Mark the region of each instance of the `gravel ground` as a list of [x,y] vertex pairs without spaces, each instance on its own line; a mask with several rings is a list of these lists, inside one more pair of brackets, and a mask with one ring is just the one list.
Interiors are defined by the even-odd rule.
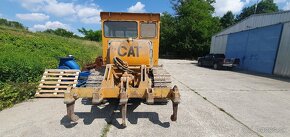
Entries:
[[142,104],[129,106],[127,128],[122,129],[120,125],[121,121],[120,114],[118,108],[110,105],[97,106],[83,105],[80,99],[76,102],[76,113],[81,119],[76,123],[69,123],[65,116],[66,112],[66,108],[63,103],[63,99],[33,99],[16,105],[12,108],[7,109],[0,112],[0,136],[7,137],[23,136],[28,137],[49,136],[53,137],[68,136],[74,136],[78,137],[83,136],[89,137],[102,136],[124,136],[128,137],[143,136],[208,136],[239,136],[243,137],[248,136],[271,136],[275,137],[282,136],[286,137],[290,136],[290,88],[289,79],[281,79],[271,76],[249,74],[242,72],[222,71],[218,71],[207,68],[198,67],[194,61],[180,60],[160,60],[160,62],[173,75],[173,83],[178,86],[182,97],[182,101],[179,107],[177,122],[171,122],[170,117],[172,110],[171,102],[166,105],[148,105]]

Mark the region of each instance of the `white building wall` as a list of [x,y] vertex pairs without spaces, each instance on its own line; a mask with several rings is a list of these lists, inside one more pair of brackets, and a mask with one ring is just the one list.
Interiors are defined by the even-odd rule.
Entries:
[[290,77],[290,23],[285,23],[283,29],[282,35],[278,52],[275,66],[274,73],[275,74],[283,76],[287,76]]
[[221,36],[214,36],[212,37],[212,41],[210,51],[210,53],[214,53],[219,54],[217,53],[221,54],[225,54],[227,42],[228,35],[223,35]]

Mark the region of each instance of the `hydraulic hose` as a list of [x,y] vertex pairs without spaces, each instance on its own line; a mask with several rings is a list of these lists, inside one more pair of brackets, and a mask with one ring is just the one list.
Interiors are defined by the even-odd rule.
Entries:
[[125,72],[132,73],[136,73],[136,72],[128,68],[128,63],[124,61],[117,57],[114,57],[113,60],[116,67],[121,70]]

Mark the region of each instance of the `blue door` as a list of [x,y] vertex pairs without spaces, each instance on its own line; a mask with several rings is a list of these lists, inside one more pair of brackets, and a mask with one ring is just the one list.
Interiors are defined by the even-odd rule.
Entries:
[[277,24],[279,25],[275,25],[259,28],[237,33],[231,34],[229,36],[227,45],[226,54],[227,57],[231,57],[240,58],[241,62],[240,68],[251,71],[263,73],[272,74],[274,68],[276,57],[277,52],[279,45],[280,37],[282,28],[282,24]]
[[247,45],[248,36],[248,32],[247,31],[236,33],[234,33],[229,35],[228,38],[226,49],[226,54],[225,52],[226,58],[239,58],[240,60],[240,68],[244,69],[243,67],[245,56],[245,52]]

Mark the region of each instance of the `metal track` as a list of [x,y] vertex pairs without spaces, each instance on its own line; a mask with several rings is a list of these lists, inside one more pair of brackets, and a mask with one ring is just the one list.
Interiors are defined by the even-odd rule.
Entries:
[[103,75],[102,71],[97,71],[94,69],[90,70],[91,74],[90,74],[87,81],[85,85],[87,87],[100,87],[103,79]]
[[162,68],[164,67],[156,67],[152,68],[153,75],[152,84],[153,82],[153,87],[166,87],[171,88],[171,82],[172,84],[171,75],[164,69]]

